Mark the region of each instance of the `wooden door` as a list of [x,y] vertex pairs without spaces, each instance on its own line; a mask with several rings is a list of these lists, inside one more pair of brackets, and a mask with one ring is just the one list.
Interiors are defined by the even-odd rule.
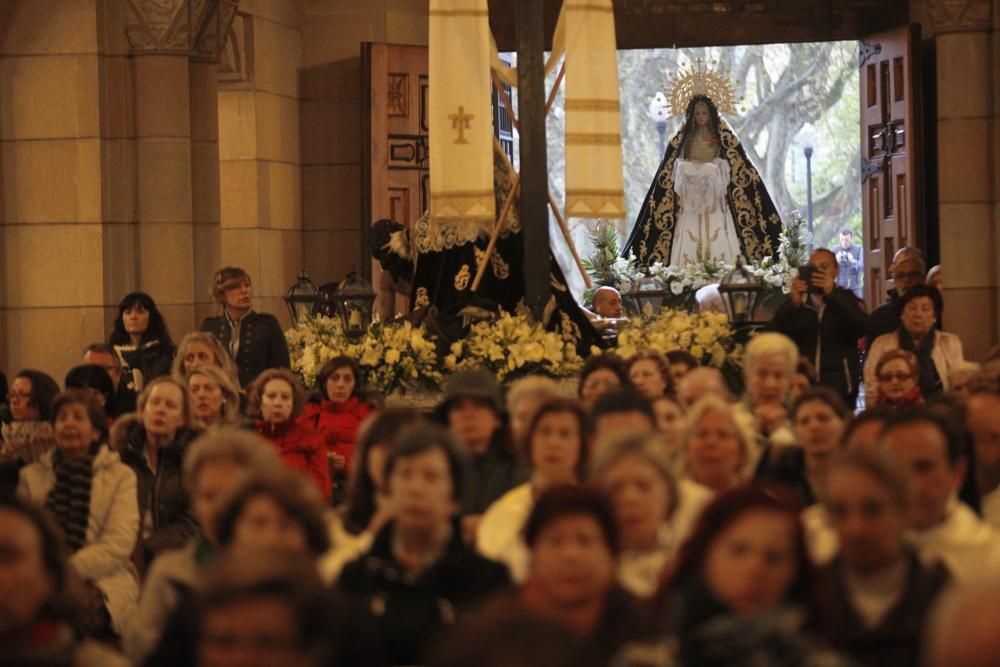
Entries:
[[[362,253],[368,258],[367,231],[376,220],[388,218],[408,226],[417,220],[428,207],[429,187],[428,98],[428,77],[429,63],[427,47],[366,42],[362,46],[362,75],[364,91],[362,115],[364,124],[363,209]],[[408,310],[408,299],[393,292],[376,261],[365,261],[363,267],[377,294],[376,309],[384,317]]]
[[902,246],[922,246],[922,213],[918,189],[921,182],[920,139],[920,99],[918,51],[919,45],[919,26],[913,25],[866,38],[859,45],[860,74],[863,238],[865,249],[865,297],[870,309],[885,301],[890,264],[894,253]]

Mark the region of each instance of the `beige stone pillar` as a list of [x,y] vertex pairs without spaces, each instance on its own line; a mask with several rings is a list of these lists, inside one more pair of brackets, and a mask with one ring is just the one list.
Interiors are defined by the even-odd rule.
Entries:
[[190,87],[191,161],[192,235],[194,268],[193,283],[196,327],[204,318],[215,314],[215,304],[208,294],[214,273],[220,267],[220,193],[218,127],[218,65],[212,62],[192,61],[189,70]]
[[995,57],[993,0],[929,0],[928,11],[934,28],[937,59],[938,152],[939,210],[942,266],[944,271],[945,324],[963,339],[967,358],[980,361],[997,341],[1000,328],[1000,285],[998,270],[1000,240],[997,218],[997,149],[993,139],[997,124],[994,100],[997,71]]
[[0,3],[0,280],[0,369],[10,375],[27,366],[49,371],[60,383],[67,369],[79,359],[83,344],[104,338],[104,214],[108,193],[103,190],[104,163],[111,152],[105,138],[111,130],[103,106],[100,83],[106,62],[122,54],[122,49],[104,41],[102,4],[96,0],[76,0],[67,4],[56,0],[10,0]]

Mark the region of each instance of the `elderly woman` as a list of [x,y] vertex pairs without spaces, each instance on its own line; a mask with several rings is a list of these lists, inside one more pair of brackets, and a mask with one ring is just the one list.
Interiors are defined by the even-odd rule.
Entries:
[[919,364],[919,387],[924,398],[929,398],[936,394],[950,389],[950,377],[965,362],[961,340],[955,334],[935,330],[935,322],[940,318],[943,306],[940,294],[935,288],[927,285],[919,285],[908,289],[900,299],[901,326],[896,331],[881,335],[872,342],[864,367],[866,402],[869,408],[875,404],[879,393],[880,381],[876,370],[881,357],[891,350],[902,349],[915,354]]
[[339,581],[340,589],[362,599],[374,614],[378,631],[393,664],[423,664],[428,637],[452,624],[469,608],[510,581],[506,568],[475,553],[465,543],[455,520],[462,497],[467,461],[461,445],[450,432],[438,426],[426,425],[415,427],[402,434],[390,451],[384,470],[389,504],[393,506],[394,518],[377,534],[370,551],[344,568]]
[[118,311],[109,340],[123,366],[123,380],[127,386],[138,393],[153,379],[170,373],[175,349],[165,321],[151,296],[144,292],[132,292],[124,297],[119,305]]
[[605,394],[632,388],[632,384],[624,362],[621,357],[613,353],[605,353],[598,355],[593,355],[587,358],[580,372],[578,394],[581,402],[586,409],[591,409],[596,403],[599,398]]
[[231,380],[236,387],[240,387],[236,366],[228,352],[221,343],[213,334],[208,332],[199,331],[189,333],[183,338],[178,348],[171,370],[171,374],[175,379],[182,380],[186,379],[188,372],[196,366],[201,365],[215,366],[223,371]]
[[508,412],[510,416],[510,428],[512,438],[517,447],[523,448],[525,437],[535,413],[542,403],[551,398],[556,398],[560,396],[559,386],[550,378],[543,376],[529,376],[518,379],[511,383],[508,389],[506,399]]
[[787,407],[792,378],[798,365],[799,355],[797,347],[791,339],[781,333],[767,332],[754,337],[746,346],[744,365],[744,377],[746,389],[741,405],[752,414],[755,429],[759,436],[768,443],[780,446],[794,444],[794,437],[789,427]]
[[141,557],[147,564],[161,552],[183,546],[197,531],[197,525],[190,511],[189,497],[182,483],[182,462],[189,443],[198,435],[187,387],[167,375],[152,380],[138,397],[136,414],[123,417],[116,422],[111,433],[111,446],[135,473],[138,483],[141,541]]
[[618,580],[623,587],[638,597],[648,598],[657,590],[664,567],[673,557],[686,536],[689,525],[677,526],[673,522],[680,499],[678,485],[671,468],[672,464],[665,452],[661,439],[652,434],[642,434],[607,443],[598,450],[590,469],[590,481],[606,491],[613,504],[621,543],[618,565]]
[[240,393],[233,380],[218,367],[207,365],[197,365],[188,371],[187,384],[192,400],[192,407],[196,422],[201,429],[213,427],[240,426],[243,420],[240,411]]
[[106,445],[106,417],[96,400],[84,390],[71,390],[57,396],[53,404],[56,448],[21,471],[18,493],[23,498],[47,509],[54,515],[65,536],[71,553],[70,564],[84,581],[88,598],[85,622],[89,635],[105,637],[121,634],[134,609],[138,596],[137,576],[130,559],[139,529],[139,515],[136,492],[136,476]]
[[248,390],[248,413],[255,418],[256,432],[274,445],[281,458],[288,467],[301,472],[313,481],[320,493],[329,501],[332,495],[329,465],[327,461],[327,452],[322,436],[308,425],[296,419],[303,409],[304,393],[296,376],[286,369],[277,368],[267,370],[260,374]]
[[528,555],[522,537],[522,529],[537,497],[553,485],[579,483],[587,463],[589,424],[586,414],[575,400],[556,398],[543,403],[532,420],[525,441],[525,458],[530,462],[532,471],[530,480],[510,490],[486,510],[478,527],[476,543],[479,552],[489,558],[506,563],[515,581],[521,582],[526,575]]
[[873,405],[893,409],[924,404],[924,397],[919,384],[920,372],[919,361],[914,353],[900,349],[887,351],[875,364],[875,376],[878,381],[877,394]]
[[626,362],[629,378],[636,389],[651,401],[674,393],[670,363],[664,355],[654,350],[644,350],[637,353]]
[[39,460],[56,445],[51,424],[51,405],[59,390],[58,384],[50,376],[40,371],[25,368],[13,377],[8,397],[10,410],[13,421],[2,425],[0,432],[0,461],[11,467],[16,477],[16,471],[21,465],[33,463]]
[[920,663],[921,628],[936,598],[949,582],[949,576],[941,564],[924,565],[904,540],[911,506],[905,470],[887,452],[868,447],[860,447],[841,453],[829,466],[823,500],[840,545],[838,558],[820,570],[816,580],[825,602],[823,611],[830,642],[860,665],[868,667],[901,667]]
[[738,413],[735,407],[717,396],[710,394],[699,400],[689,411],[684,439],[682,469],[691,480],[717,494],[727,491],[749,480],[756,465],[759,456],[752,431]]

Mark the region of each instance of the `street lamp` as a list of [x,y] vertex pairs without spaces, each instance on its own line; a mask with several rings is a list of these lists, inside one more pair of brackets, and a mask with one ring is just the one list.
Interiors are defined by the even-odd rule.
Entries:
[[660,155],[662,156],[665,151],[665,136],[669,114],[669,105],[666,96],[661,92],[657,92],[649,104],[649,112],[650,116],[653,120],[659,136]]
[[321,298],[319,291],[309,278],[307,271],[303,268],[299,273],[297,281],[288,290],[284,299],[289,310],[293,325],[301,323],[315,312]]
[[817,136],[815,130],[811,124],[808,124],[799,132],[799,141],[803,148],[803,152],[806,160],[807,213],[807,226],[810,237],[809,246],[810,254],[813,249],[812,241],[814,220],[813,209],[812,178],[811,162],[817,142]]

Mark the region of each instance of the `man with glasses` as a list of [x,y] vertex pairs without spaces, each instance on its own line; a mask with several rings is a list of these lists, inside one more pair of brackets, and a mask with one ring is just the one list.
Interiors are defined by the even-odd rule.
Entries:
[[897,251],[893,258],[890,270],[890,274],[894,282],[894,287],[887,292],[889,301],[873,310],[870,317],[871,327],[870,334],[866,340],[866,349],[870,348],[872,341],[880,335],[896,331],[901,326],[899,301],[906,291],[915,286],[924,284],[926,276],[926,264],[919,250],[911,247],[903,247]]

